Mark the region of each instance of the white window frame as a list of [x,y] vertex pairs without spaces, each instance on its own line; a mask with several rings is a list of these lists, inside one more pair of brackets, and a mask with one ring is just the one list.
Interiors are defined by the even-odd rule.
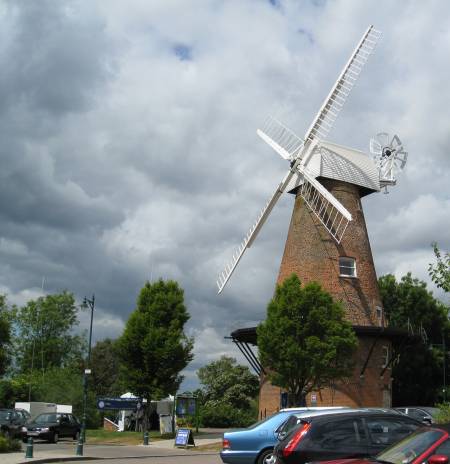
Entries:
[[383,320],[383,308],[380,306],[376,305],[375,307],[376,315],[378,321],[380,325],[382,324]]
[[[344,277],[355,278],[357,277],[356,263],[356,259],[351,257],[344,256],[340,256],[342,257],[339,257],[339,273],[340,277]],[[343,268],[349,271],[349,273],[343,273]]]

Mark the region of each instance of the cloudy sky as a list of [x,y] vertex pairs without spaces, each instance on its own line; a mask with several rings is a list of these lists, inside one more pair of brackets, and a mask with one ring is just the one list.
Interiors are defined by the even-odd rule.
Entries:
[[[44,293],[72,290],[79,301],[95,292],[97,303],[93,338],[118,337],[145,281],[161,277],[176,279],[184,289],[191,319],[186,330],[195,337],[195,359],[186,371],[185,389],[196,385],[195,369],[227,353],[240,358],[237,348],[225,338],[234,329],[259,323],[274,287],[293,204],[293,196],[283,196],[254,245],[245,255],[224,294],[216,295],[216,277],[287,169],[286,163],[257,137],[255,131],[268,115],[277,116],[302,136],[368,24],[383,31],[383,39],[365,68],[328,140],[367,151],[370,137],[382,130],[399,134],[409,154],[408,165],[389,195],[373,194],[363,200],[378,275],[393,272],[399,277],[409,271],[428,282],[427,267],[433,259],[430,243],[436,240],[443,250],[450,250],[450,9],[447,1],[371,1],[206,0],[0,1],[0,290],[13,303],[21,304],[42,294],[42,282],[45,277]],[[86,327],[86,315],[81,314],[81,328]]]

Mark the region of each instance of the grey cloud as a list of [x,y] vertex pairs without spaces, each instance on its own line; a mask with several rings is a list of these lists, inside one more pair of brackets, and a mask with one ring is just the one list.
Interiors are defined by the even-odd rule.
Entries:
[[[47,293],[68,288],[80,299],[95,292],[99,311],[94,338],[119,334],[146,279],[176,278],[184,289],[191,317],[187,328],[197,339],[195,362],[188,368],[187,381],[195,385],[194,369],[225,352],[236,355],[236,347],[222,338],[236,328],[254,325],[264,317],[267,303],[273,293],[293,203],[291,195],[282,198],[250,250],[245,255],[224,294],[216,296],[215,278],[240,242],[288,167],[254,133],[269,113],[276,116],[302,136],[363,30],[372,21],[387,32],[361,76],[329,139],[356,148],[367,149],[369,138],[381,129],[399,133],[411,156],[391,195],[373,194],[363,201],[378,272],[398,272],[428,262],[429,242],[436,240],[449,250],[447,216],[449,167],[446,149],[448,139],[446,107],[450,94],[445,85],[450,68],[440,59],[449,47],[443,3],[416,9],[409,2],[406,7],[382,1],[367,5],[355,0],[328,3],[284,1],[281,8],[273,8],[269,2],[205,2],[199,11],[187,10],[182,2],[111,2],[43,2],[9,3],[0,12],[0,126],[2,170],[0,174],[0,286],[19,302],[38,291],[44,274]],[[313,35],[313,44],[298,33],[299,27]],[[423,38],[425,33],[437,47],[431,50]]]

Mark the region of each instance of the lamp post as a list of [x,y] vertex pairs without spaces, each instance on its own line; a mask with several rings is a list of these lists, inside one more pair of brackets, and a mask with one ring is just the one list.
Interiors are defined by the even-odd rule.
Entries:
[[90,323],[89,337],[88,352],[87,360],[83,375],[83,412],[81,434],[79,442],[77,449],[77,455],[83,456],[83,446],[85,442],[86,422],[87,389],[88,383],[88,379],[87,375],[91,373],[90,365],[91,349],[92,335],[93,321],[93,317],[95,302],[95,295],[93,295],[91,300],[84,296],[82,307],[85,308],[90,308],[91,312]]

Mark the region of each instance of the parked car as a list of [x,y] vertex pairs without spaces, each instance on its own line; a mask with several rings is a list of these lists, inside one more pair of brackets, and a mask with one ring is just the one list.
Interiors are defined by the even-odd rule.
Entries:
[[305,407],[301,408],[289,408],[283,409],[271,416],[245,429],[226,432],[223,438],[223,448],[220,454],[222,461],[227,464],[267,464],[271,460],[274,446],[277,442],[277,435],[279,427],[293,414],[311,414],[326,411],[344,409],[339,407],[314,407],[310,408]]
[[342,410],[339,414],[325,414],[301,418],[298,425],[285,436],[280,436],[281,440],[276,446],[274,452],[277,464],[287,464],[291,463],[302,464],[313,461],[319,461],[342,458],[364,457],[375,455],[393,443],[398,441],[423,426],[421,422],[391,410],[375,409],[369,409]]
[[435,423],[435,417],[439,414],[440,410],[434,407],[426,407],[421,406],[417,407],[399,407],[394,409],[413,418],[422,422],[426,425],[429,425]]
[[34,420],[28,422],[22,429],[22,435],[23,441],[26,441],[28,437],[31,437],[46,440],[54,443],[58,442],[59,438],[68,437],[78,440],[80,435],[81,426],[77,418],[73,414],[65,413],[46,413],[38,415]]
[[26,410],[20,409],[0,409],[0,431],[4,436],[12,438],[19,437],[21,436],[21,429],[30,418],[30,414]]
[[330,461],[326,461],[326,464],[374,464],[378,463],[385,464],[420,464],[424,463],[433,464],[448,464],[450,456],[450,425],[443,425],[428,427],[422,427],[409,436],[389,447],[374,457],[367,459],[342,459]]

